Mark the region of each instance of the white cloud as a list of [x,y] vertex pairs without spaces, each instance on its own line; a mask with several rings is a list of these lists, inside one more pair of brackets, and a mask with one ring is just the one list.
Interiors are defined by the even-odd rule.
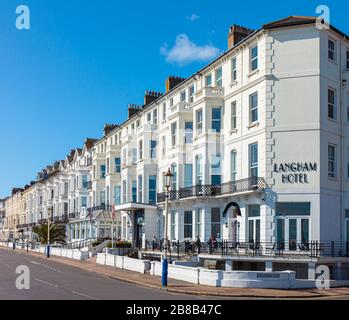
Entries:
[[195,62],[203,62],[211,60],[217,57],[221,52],[221,50],[215,47],[210,44],[202,46],[200,46],[192,42],[186,34],[181,34],[176,37],[175,45],[169,49],[167,44],[163,45],[160,50],[161,54],[165,56],[167,62],[180,65],[181,66]]
[[196,20],[200,19],[200,16],[196,15],[197,14],[192,14],[192,15],[185,17],[192,22],[194,22]]

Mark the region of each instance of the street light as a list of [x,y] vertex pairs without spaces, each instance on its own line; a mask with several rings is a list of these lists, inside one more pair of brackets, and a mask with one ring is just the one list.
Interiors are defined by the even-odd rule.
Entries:
[[47,258],[50,258],[50,224],[51,212],[52,208],[48,208],[48,218],[47,223],[48,227],[46,228],[48,228],[47,241],[47,251],[46,249]]
[[169,167],[168,171],[163,173],[163,175],[165,178],[166,201],[165,204],[165,253],[164,258],[162,264],[162,285],[163,287],[167,287],[168,281],[168,263],[167,259],[168,243],[168,210],[169,194],[169,190],[171,186],[173,175]]

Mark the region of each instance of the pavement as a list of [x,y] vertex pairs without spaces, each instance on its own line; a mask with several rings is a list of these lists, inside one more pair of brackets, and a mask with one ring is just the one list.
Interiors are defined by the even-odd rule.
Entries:
[[[174,299],[174,297],[180,297],[179,299],[189,298],[191,299],[210,298],[243,299],[247,298],[258,299],[349,299],[349,288],[333,288],[326,290],[310,289],[286,290],[264,289],[238,288],[230,288],[214,287],[202,285],[197,285],[182,281],[169,279],[168,289],[161,288],[161,278],[159,277],[106,266],[97,265],[95,258],[90,259],[86,261],[81,261],[52,256],[48,259],[41,254],[33,252],[28,252],[17,250],[14,252],[10,249],[4,248],[0,248],[0,268],[4,263],[3,256],[16,256],[26,260],[34,258],[42,264],[45,265],[53,263],[63,268],[68,266],[75,269],[80,268],[79,272],[72,272],[78,277],[73,281],[76,282],[79,276],[90,274],[90,276],[107,278],[118,281],[118,287],[122,282],[124,286],[127,284],[136,291],[141,289],[146,290],[150,290],[151,294],[143,295],[141,299],[158,299],[158,296],[164,299]],[[129,287],[127,291],[132,293],[132,299],[136,299],[133,293]],[[98,283],[98,287],[102,287],[102,283]],[[110,281],[106,289],[110,286]],[[23,264],[19,260],[18,263]]]

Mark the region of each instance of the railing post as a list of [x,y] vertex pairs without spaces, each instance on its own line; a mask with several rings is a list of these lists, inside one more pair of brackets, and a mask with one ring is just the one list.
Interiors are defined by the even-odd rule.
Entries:
[[177,260],[181,259],[180,258],[180,250],[179,246],[180,244],[178,239],[177,241]]

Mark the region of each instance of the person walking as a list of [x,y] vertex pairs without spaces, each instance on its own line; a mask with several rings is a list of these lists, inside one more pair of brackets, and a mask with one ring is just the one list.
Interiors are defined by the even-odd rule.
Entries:
[[197,249],[197,253],[200,254],[201,252],[201,241],[199,235],[198,237],[197,235],[195,244]]

